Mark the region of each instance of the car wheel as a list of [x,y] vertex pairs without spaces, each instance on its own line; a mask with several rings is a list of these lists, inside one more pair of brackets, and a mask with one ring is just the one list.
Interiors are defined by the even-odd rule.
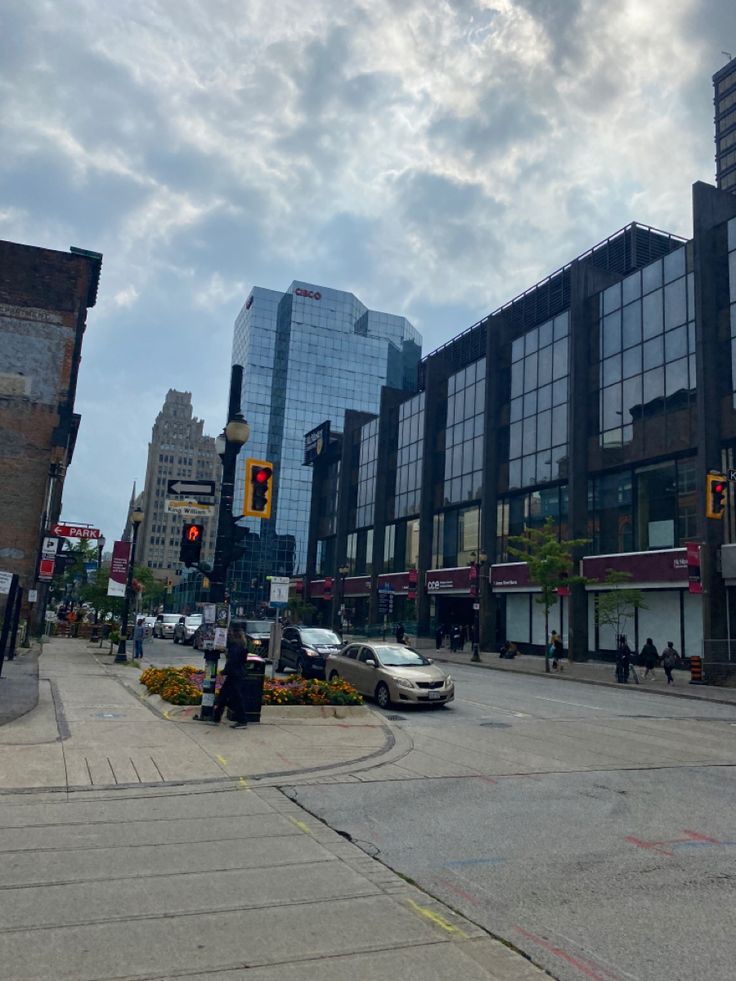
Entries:
[[339,680],[340,676],[336,670],[332,670],[330,673],[329,677],[329,681],[333,682]]
[[375,691],[375,699],[379,707],[383,709],[389,708],[391,704],[390,695],[388,688],[382,681],[377,687]]

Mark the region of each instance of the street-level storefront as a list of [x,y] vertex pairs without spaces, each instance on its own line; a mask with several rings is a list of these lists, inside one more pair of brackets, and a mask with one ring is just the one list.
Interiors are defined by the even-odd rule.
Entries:
[[471,595],[470,566],[452,567],[428,570],[425,575],[425,587],[430,600],[430,618],[436,626],[442,625],[448,630],[455,624],[466,627],[470,637],[475,614],[473,607],[477,599]]
[[[635,611],[624,627],[630,646],[638,652],[649,636],[660,651],[670,640],[683,656],[702,653],[702,597],[689,589],[686,549],[670,549],[658,551],[626,553],[584,557],[581,572],[588,581],[588,652],[614,653],[616,648],[615,629],[597,624],[595,612],[596,594],[615,587],[602,584],[609,570],[629,575],[620,587],[641,590],[643,606]],[[492,591],[499,597],[499,640],[507,639],[542,651],[544,643],[544,607],[534,599],[540,594],[529,582],[526,563],[507,563],[493,566],[491,572]],[[562,596],[550,611],[549,627],[559,632],[566,646],[569,626],[568,598]]]

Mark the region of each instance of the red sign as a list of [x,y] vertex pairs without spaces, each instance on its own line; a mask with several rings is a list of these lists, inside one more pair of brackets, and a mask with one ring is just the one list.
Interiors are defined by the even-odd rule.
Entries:
[[686,547],[688,574],[688,589],[690,593],[698,594],[702,594],[703,590],[701,578],[701,561],[700,557],[701,547],[700,543],[696,542],[687,542]]
[[52,558],[41,558],[39,565],[39,570],[38,579],[44,581],[49,581],[54,578],[55,560]]
[[332,600],[333,579],[331,577],[327,577],[324,581],[323,586],[323,591],[322,598],[325,600]]
[[418,576],[416,568],[408,571],[408,584],[407,599],[411,601],[416,600],[416,595]]
[[295,289],[295,294],[302,297],[311,298],[315,300],[321,300],[322,294],[318,291],[313,291],[300,288]]
[[630,584],[655,582],[666,583],[679,583],[684,585],[688,578],[688,564],[686,550],[683,548],[633,553],[625,553],[601,556],[589,556],[583,558],[583,575],[587,578],[600,581],[604,580],[609,569],[630,573]]
[[491,577],[492,587],[494,591],[500,591],[522,587],[532,588],[530,583],[528,565],[524,562],[518,562],[514,563],[504,563],[491,566]]
[[121,597],[125,596],[127,584],[128,566],[131,549],[131,543],[126,541],[115,541],[113,548],[108,586],[108,596],[116,596]]
[[83,526],[77,526],[70,524],[55,524],[51,529],[51,536],[70,538],[85,539],[99,539],[101,536],[100,529]]
[[425,584],[427,593],[432,594],[444,593],[471,594],[470,567],[464,566],[455,568],[428,570],[425,575]]

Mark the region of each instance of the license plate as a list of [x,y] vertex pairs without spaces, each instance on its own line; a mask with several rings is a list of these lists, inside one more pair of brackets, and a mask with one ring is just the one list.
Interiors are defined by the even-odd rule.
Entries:
[[430,691],[427,697],[431,700],[437,700],[441,698],[441,693],[434,691]]

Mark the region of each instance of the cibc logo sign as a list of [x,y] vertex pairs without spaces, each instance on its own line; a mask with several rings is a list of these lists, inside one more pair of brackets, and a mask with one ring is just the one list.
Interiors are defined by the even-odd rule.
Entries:
[[316,300],[321,300],[322,294],[318,291],[313,291],[301,288],[295,289],[295,294],[298,296],[309,298]]

